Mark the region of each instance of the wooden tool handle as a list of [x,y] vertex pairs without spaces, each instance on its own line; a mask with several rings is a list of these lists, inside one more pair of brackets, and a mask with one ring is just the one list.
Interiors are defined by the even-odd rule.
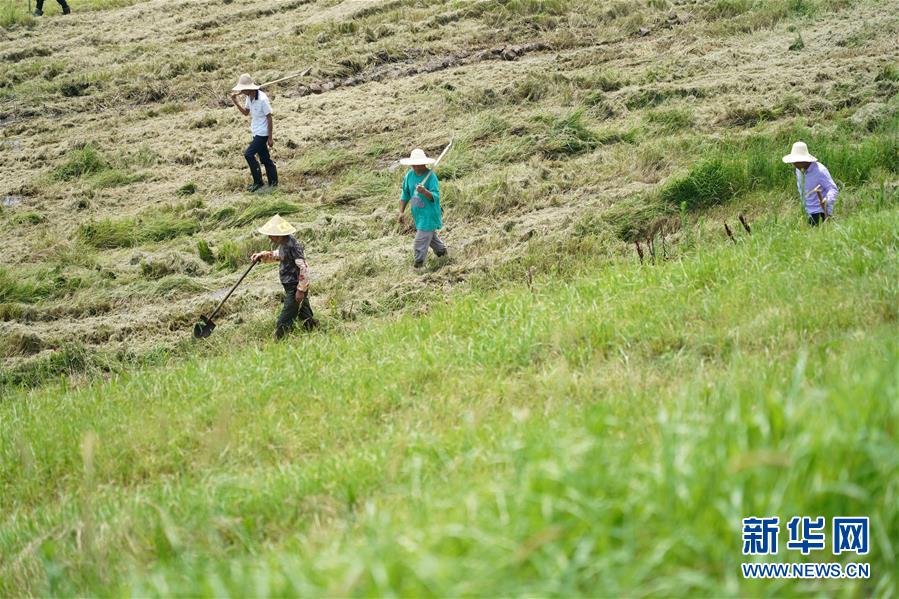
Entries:
[[229,291],[225,297],[221,301],[210,316],[209,320],[213,319],[227,300],[253,268],[260,260],[253,260],[248,268],[240,278]]
[[819,200],[819,204],[823,212],[825,219],[826,219],[828,215],[827,212],[826,203],[823,196],[820,186],[816,186],[813,191],[815,191],[817,195]]
[[[424,179],[418,184],[424,186],[429,180],[434,171],[453,145],[454,141],[452,138],[449,143],[442,152],[435,162],[431,166],[428,173]],[[417,191],[414,195],[419,195]]]

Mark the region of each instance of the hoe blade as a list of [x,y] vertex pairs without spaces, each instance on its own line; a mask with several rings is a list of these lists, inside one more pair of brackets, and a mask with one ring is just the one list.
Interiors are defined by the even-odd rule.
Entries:
[[198,339],[203,338],[208,338],[212,333],[216,326],[216,324],[210,319],[201,315],[201,319],[194,325],[193,336]]

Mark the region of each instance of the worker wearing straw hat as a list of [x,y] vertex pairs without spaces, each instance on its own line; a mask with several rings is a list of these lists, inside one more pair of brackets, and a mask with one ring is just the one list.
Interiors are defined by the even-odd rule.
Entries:
[[275,339],[282,339],[293,327],[298,315],[305,329],[310,331],[318,324],[314,317],[308,297],[309,277],[303,247],[293,236],[297,229],[279,215],[275,215],[266,224],[259,228],[258,232],[269,237],[272,243],[278,246],[275,250],[255,253],[251,257],[251,261],[280,262],[279,277],[285,291],[282,310],[277,321]]
[[838,189],[827,168],[816,159],[809,151],[806,143],[799,141],[793,144],[791,153],[783,157],[783,162],[792,165],[796,172],[797,186],[808,217],[809,224],[815,226],[832,216],[834,207],[838,193]]
[[429,246],[439,258],[447,253],[447,248],[438,235],[438,230],[442,228],[442,214],[440,204],[439,182],[435,173],[427,167],[435,162],[434,158],[429,158],[422,149],[414,149],[408,158],[401,159],[399,163],[411,167],[404,178],[398,218],[401,224],[404,223],[404,215],[407,204],[411,203],[411,210],[417,231],[413,245],[414,265],[418,269],[424,265]]
[[[259,161],[256,159],[257,154],[264,167],[269,186],[275,188],[278,184],[278,177],[276,165],[272,160],[268,149],[273,147],[273,126],[272,111],[269,99],[249,74],[242,74],[233,89],[230,97],[234,105],[243,115],[251,117],[251,130],[253,138],[244,155],[250,169],[253,181],[246,190],[254,192],[264,188]],[[245,96],[243,104],[239,103],[237,97],[240,93]]]

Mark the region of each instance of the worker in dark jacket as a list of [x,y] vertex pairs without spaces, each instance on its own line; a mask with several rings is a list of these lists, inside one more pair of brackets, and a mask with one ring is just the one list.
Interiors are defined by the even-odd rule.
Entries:
[[[34,16],[43,16],[43,10],[44,0],[36,0],[36,9],[34,12]],[[69,6],[65,0],[57,0],[62,9],[63,14],[68,15],[71,11]]]
[[308,297],[309,277],[303,247],[292,235],[297,229],[279,215],[275,215],[264,225],[257,232],[268,236],[272,242],[278,246],[275,250],[255,253],[251,257],[251,261],[273,262],[280,261],[279,277],[285,291],[283,307],[276,324],[275,339],[282,339],[293,327],[298,315],[305,329],[310,331],[318,324],[314,317]]

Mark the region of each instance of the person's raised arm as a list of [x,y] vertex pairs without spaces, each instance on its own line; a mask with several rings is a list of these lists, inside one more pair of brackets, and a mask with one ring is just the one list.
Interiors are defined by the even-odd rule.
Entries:
[[245,116],[249,115],[249,110],[239,104],[238,99],[239,94],[232,92],[229,97],[236,108]]

